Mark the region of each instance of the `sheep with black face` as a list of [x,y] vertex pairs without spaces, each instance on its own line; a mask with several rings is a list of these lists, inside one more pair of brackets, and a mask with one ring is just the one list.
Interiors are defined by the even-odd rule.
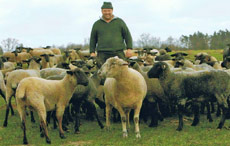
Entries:
[[40,119],[40,125],[45,135],[47,143],[51,143],[50,139],[48,135],[48,131],[46,123],[46,112],[56,109],[56,116],[58,120],[59,124],[59,133],[61,138],[65,138],[63,129],[62,128],[62,120],[64,111],[70,100],[74,91],[75,87],[80,84],[84,85],[88,85],[88,80],[86,75],[81,70],[76,68],[76,69],[68,71],[65,77],[61,80],[46,80],[41,78],[35,77],[31,77],[23,79],[19,84],[16,92],[16,96],[17,108],[21,119],[24,136],[23,143],[26,144],[28,143],[26,135],[26,131],[25,120],[26,118],[25,107],[28,107],[33,110],[37,111]]
[[[219,70],[214,70],[198,71],[189,73],[181,72],[172,72],[169,68],[167,64],[163,62],[157,62],[148,73],[148,77],[153,78],[159,78],[161,84],[164,90],[166,95],[173,100],[175,100],[178,105],[178,109],[179,123],[177,130],[182,130],[183,126],[183,117],[182,113],[183,109],[183,106],[180,101],[187,98],[191,100],[200,101],[199,97],[204,97],[206,101],[208,101],[213,98],[216,98],[224,113],[219,124],[218,128],[222,128],[224,124],[227,112],[228,106],[227,101],[230,94],[230,80],[229,75],[227,72]],[[195,117],[192,125],[197,125],[199,121],[198,115],[199,111],[195,110]]]

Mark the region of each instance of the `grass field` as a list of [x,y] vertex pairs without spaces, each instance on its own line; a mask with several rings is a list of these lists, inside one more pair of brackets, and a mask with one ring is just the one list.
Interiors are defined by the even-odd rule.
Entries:
[[[201,115],[200,125],[199,123],[196,127],[189,126],[192,122],[192,117],[185,117],[184,119],[185,123],[183,131],[180,132],[176,131],[178,120],[177,116],[169,118],[165,118],[163,122],[159,122],[159,126],[156,128],[149,128],[147,124],[141,122],[140,127],[142,139],[135,139],[134,126],[131,122],[131,127],[129,131],[129,138],[122,138],[121,125],[120,123],[111,123],[111,130],[107,131],[104,129],[100,129],[96,121],[89,121],[81,120],[80,134],[73,134],[74,132],[73,124],[69,125],[69,132],[65,133],[66,139],[60,139],[59,136],[58,129],[54,130],[50,124],[49,127],[49,135],[51,139],[52,145],[74,146],[85,145],[108,146],[119,145],[123,146],[125,145],[130,146],[134,145],[147,146],[153,145],[160,146],[182,146],[189,145],[193,146],[202,145],[230,145],[230,132],[228,129],[229,124],[229,120],[226,120],[225,127],[221,130],[217,130],[218,122],[221,120],[214,115],[216,114],[212,114],[214,121],[215,122],[209,123],[205,115]],[[7,129],[2,127],[4,119],[5,113],[5,108],[4,101],[1,97],[0,102],[0,146],[11,145],[22,145],[23,133],[21,129],[21,125],[19,116],[17,112],[15,116],[9,116],[9,120]],[[36,114],[36,123],[30,123],[30,117],[27,117],[27,135],[28,141],[30,145],[38,146],[47,145],[44,138],[40,138],[38,119]],[[219,60],[221,60],[222,56],[221,50],[207,51],[210,55],[214,56]],[[192,55],[191,60],[195,54],[202,51],[188,51],[188,54]],[[105,121],[102,122],[105,124]]]

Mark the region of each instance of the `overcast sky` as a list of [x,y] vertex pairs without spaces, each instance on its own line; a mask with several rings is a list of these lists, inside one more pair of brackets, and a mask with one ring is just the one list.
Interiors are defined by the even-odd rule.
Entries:
[[[85,38],[89,38],[93,23],[101,17],[101,6],[105,0],[0,0],[0,41],[7,38],[15,38],[19,40],[19,42],[24,44],[24,46],[33,47],[52,45],[66,45],[71,42],[76,44],[83,43]],[[142,33],[148,33],[155,37],[159,37],[164,40],[171,36],[178,39],[182,34],[185,35],[193,34],[195,32],[200,31],[204,33],[213,34],[214,31],[229,29],[230,25],[229,0],[109,0],[112,2],[114,9],[114,14],[124,20],[129,28],[133,38],[133,40],[137,40]]]

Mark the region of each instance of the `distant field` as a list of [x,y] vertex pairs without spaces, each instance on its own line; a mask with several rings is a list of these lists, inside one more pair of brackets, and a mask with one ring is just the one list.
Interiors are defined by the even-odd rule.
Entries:
[[185,52],[189,54],[187,58],[186,56],[187,59],[194,60],[194,55],[196,55],[198,53],[202,52],[206,52],[210,55],[216,57],[216,58],[218,61],[222,61],[223,59],[223,50],[189,50],[185,51],[174,51],[169,53],[172,54],[175,52]]
[[[84,145],[101,146],[118,146],[116,145],[125,146],[131,146],[135,145],[146,146],[182,146],[189,145],[193,146],[202,145],[230,145],[230,132],[228,129],[229,124],[229,120],[226,120],[225,127],[221,130],[217,130],[218,122],[221,120],[214,115],[216,114],[212,114],[214,121],[213,123],[209,123],[205,115],[201,115],[201,121],[199,125],[195,127],[189,126],[192,122],[192,117],[185,117],[184,119],[185,123],[183,131],[180,132],[176,131],[178,120],[176,115],[173,117],[164,119],[164,122],[159,122],[159,126],[156,128],[149,128],[147,124],[141,122],[140,127],[142,139],[135,139],[134,126],[131,122],[131,128],[129,132],[129,137],[124,139],[122,136],[121,123],[111,123],[112,128],[111,131],[101,130],[95,121],[92,122],[84,120],[81,120],[80,134],[74,134],[73,125],[72,123],[69,127],[70,131],[69,133],[65,133],[66,139],[60,139],[59,136],[58,130],[52,129],[52,125],[49,125],[49,135],[51,139],[52,145],[56,146],[60,145],[65,146],[80,146]],[[11,145],[22,145],[23,133],[21,129],[21,125],[19,116],[17,112],[15,116],[9,116],[9,121],[7,129],[2,127],[4,119],[5,113],[5,107],[4,102],[2,98],[0,98],[0,146]],[[30,145],[39,146],[46,145],[45,139],[40,137],[38,119],[36,114],[36,123],[33,125],[30,121],[30,117],[27,117],[27,135],[28,141]],[[218,60],[222,60],[222,50],[205,50],[208,54],[215,56]],[[204,52],[204,50],[198,51],[183,51],[189,54],[189,59],[194,59],[194,55],[199,52]],[[100,119],[102,119],[102,114],[100,115]],[[101,114],[102,110],[98,110]],[[102,122],[105,124],[105,121]]]

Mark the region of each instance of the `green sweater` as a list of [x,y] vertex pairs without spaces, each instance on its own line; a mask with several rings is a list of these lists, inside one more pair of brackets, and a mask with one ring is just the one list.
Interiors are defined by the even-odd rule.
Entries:
[[[117,51],[124,50],[125,48],[129,49],[128,48],[132,49],[132,38],[127,26],[123,20],[117,17],[113,18],[109,23],[106,22],[102,19],[100,19],[94,23],[91,33],[90,42],[90,53],[94,53],[95,51],[96,48],[97,50],[98,51]],[[125,44],[124,42],[125,40]]]

